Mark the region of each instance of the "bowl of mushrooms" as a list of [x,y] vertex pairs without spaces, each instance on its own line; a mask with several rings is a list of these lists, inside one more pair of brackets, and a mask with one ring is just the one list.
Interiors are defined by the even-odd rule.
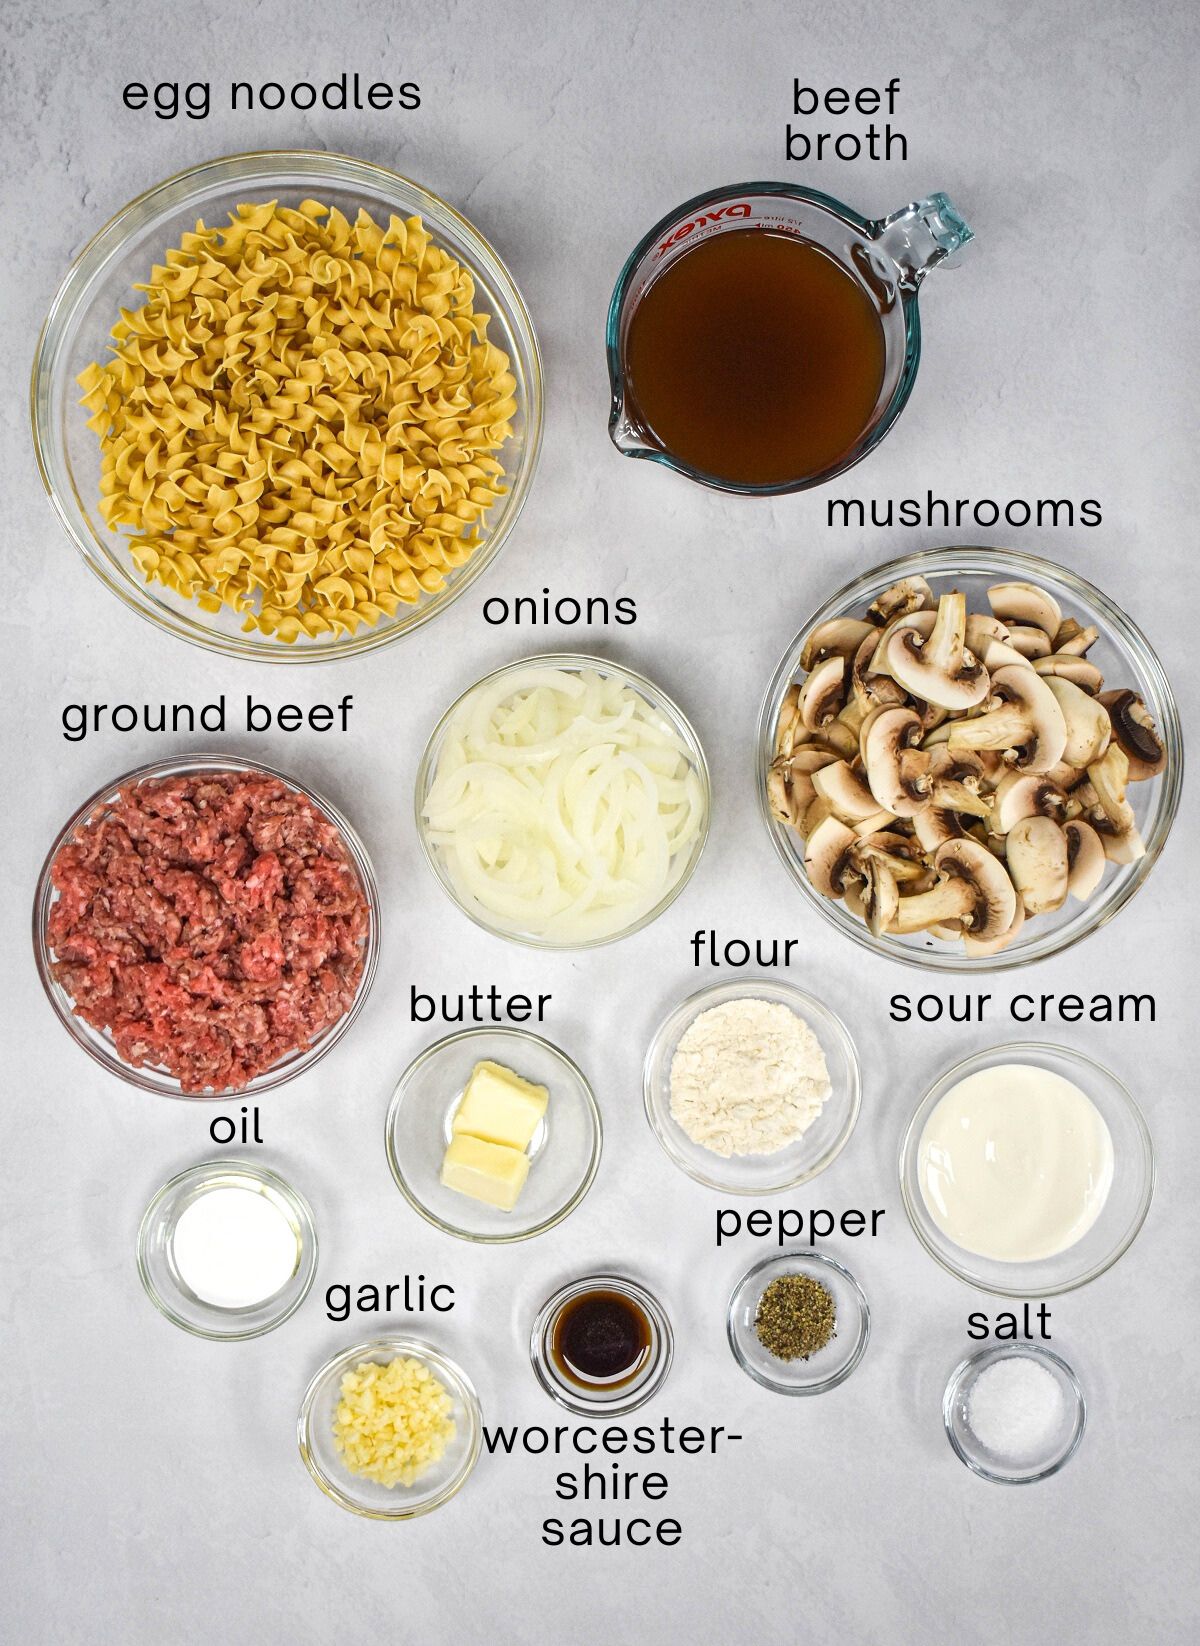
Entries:
[[835,595],[804,626],[780,663],[764,701],[759,732],[759,798],[776,850],[798,884],[825,917],[861,944],[894,959],[951,971],[1007,968],[1058,952],[1109,921],[1143,883],[1166,840],[1181,792],[1183,756],[1178,713],[1166,675],[1144,635],[1114,603],[1075,573],[1029,555],[974,548],[948,548],[912,555],[872,570]]

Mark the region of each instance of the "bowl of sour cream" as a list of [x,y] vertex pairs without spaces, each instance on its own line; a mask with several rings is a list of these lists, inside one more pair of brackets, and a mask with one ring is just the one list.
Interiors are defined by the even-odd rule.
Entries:
[[973,1287],[998,1294],[1028,1298],[1058,1295],[1089,1282],[1110,1268],[1131,1244],[1147,1215],[1154,1189],[1153,1148],[1145,1120],[1129,1091],[1113,1073],[1079,1052],[1053,1045],[1015,1042],[977,1054],[944,1073],[923,1097],[906,1128],[900,1151],[900,1181],[906,1212],[921,1243],[942,1266]]

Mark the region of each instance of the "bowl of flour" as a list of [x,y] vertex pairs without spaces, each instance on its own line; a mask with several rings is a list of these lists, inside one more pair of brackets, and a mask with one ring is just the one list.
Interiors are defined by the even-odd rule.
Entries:
[[814,1178],[838,1156],[852,1133],[860,1108],[861,1082],[856,1050],[842,1021],[815,997],[792,985],[765,979],[741,979],[704,989],[678,1005],[660,1026],[648,1051],[644,1072],[644,1098],[648,1122],[666,1153],[689,1177],[729,1193],[758,1194],[793,1187]]

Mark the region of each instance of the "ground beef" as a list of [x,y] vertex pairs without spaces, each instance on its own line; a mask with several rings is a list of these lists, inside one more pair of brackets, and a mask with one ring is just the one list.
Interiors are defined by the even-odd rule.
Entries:
[[76,1015],[112,1037],[116,1052],[128,1065],[153,1065],[176,1078],[185,1092],[238,1090],[286,1056],[308,1046],[347,1013],[361,978],[369,920],[365,895],[339,832],[307,798],[267,774],[232,771],[142,780],[81,826],[55,857],[51,873],[58,896],[51,908],[48,933],[54,977],[72,998]]

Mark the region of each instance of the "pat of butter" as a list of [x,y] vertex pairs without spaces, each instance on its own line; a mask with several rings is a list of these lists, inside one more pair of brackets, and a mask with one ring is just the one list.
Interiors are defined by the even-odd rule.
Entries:
[[445,1152],[441,1172],[441,1182],[445,1187],[506,1211],[513,1210],[528,1175],[531,1160],[523,1151],[464,1134],[453,1137]]
[[505,1067],[490,1061],[481,1061],[475,1066],[452,1124],[454,1135],[465,1134],[523,1151],[529,1144],[546,1110],[548,1102],[547,1088],[526,1081]]

